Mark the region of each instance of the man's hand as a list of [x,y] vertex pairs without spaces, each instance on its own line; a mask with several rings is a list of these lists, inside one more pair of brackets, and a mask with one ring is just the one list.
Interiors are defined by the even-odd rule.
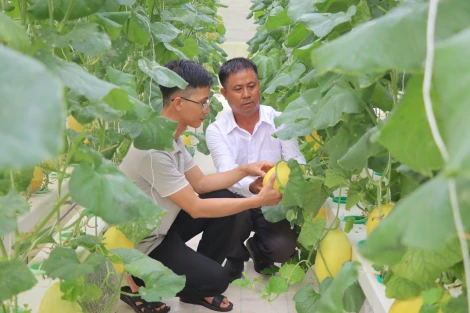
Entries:
[[259,161],[261,162],[257,162],[244,165],[244,169],[247,174],[247,176],[257,176],[264,177],[267,172],[272,168],[276,165],[275,164],[271,162],[263,161]]
[[249,185],[249,191],[254,194],[258,194],[261,190],[263,186],[262,187],[263,177],[259,177]]
[[273,174],[269,179],[267,185],[262,188],[257,196],[260,200],[260,206],[272,206],[278,204],[282,199],[282,194],[278,191],[273,188],[274,182],[276,178]]

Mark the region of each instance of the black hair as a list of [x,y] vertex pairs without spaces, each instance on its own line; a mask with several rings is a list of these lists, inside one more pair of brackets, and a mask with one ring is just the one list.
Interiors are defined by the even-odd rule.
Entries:
[[252,60],[245,58],[241,57],[237,57],[229,60],[224,63],[220,68],[218,74],[221,85],[225,88],[226,83],[228,79],[231,74],[246,70],[253,70],[258,78],[258,72],[256,64]]
[[[197,88],[211,87],[213,80],[211,75],[204,67],[197,63],[193,61],[187,60],[174,60],[168,62],[165,67],[173,71],[185,80],[188,84],[184,90],[196,89]],[[159,87],[162,93],[163,100],[164,106],[168,105],[172,95],[176,92],[182,90],[178,87],[173,87],[169,88],[161,85]]]

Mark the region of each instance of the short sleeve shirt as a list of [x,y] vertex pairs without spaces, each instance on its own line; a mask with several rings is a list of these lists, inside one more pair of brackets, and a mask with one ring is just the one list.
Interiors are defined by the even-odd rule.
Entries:
[[145,194],[156,202],[161,207],[168,211],[162,219],[160,227],[155,230],[151,234],[136,245],[136,249],[146,254],[148,254],[158,246],[164,238],[181,209],[167,197],[186,187],[189,183],[186,179],[184,173],[195,166],[195,162],[185,148],[181,136],[173,142],[173,151],[149,150],[139,150],[132,145],[128,153],[120,166],[121,171],[129,177]]

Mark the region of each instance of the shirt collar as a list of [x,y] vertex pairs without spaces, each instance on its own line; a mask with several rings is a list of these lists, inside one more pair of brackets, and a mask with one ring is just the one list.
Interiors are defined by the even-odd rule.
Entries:
[[[260,118],[257,124],[260,124],[264,122],[264,123],[273,124],[269,117],[266,109],[264,105],[260,105],[259,110]],[[226,130],[226,134],[228,134],[234,130],[235,128],[239,128],[239,127],[236,122],[232,111],[230,111],[228,118]]]
[[175,140],[173,142],[173,152],[176,153],[180,152],[181,150],[180,146],[183,144],[184,144],[182,140],[182,137],[180,136]]

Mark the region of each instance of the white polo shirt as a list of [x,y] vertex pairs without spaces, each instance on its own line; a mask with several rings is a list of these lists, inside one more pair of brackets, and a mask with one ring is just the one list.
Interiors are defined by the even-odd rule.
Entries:
[[151,234],[136,245],[136,249],[146,254],[148,254],[158,246],[164,238],[177,216],[181,209],[167,197],[186,187],[189,183],[186,179],[184,173],[196,165],[190,154],[189,154],[186,149],[180,136],[173,144],[173,151],[147,150],[141,150],[137,149],[132,145],[120,166],[121,171],[125,174],[142,190],[161,207],[167,210],[167,214],[162,219],[160,227]]
[[[296,159],[300,164],[305,164],[305,159],[299,149],[296,138],[285,141],[273,137],[272,134],[277,130],[274,123],[274,117],[281,115],[270,106],[260,105],[260,118],[254,129],[253,135],[238,126],[233,115],[232,111],[227,112],[222,115],[213,123],[209,125],[206,131],[206,141],[216,168],[218,172],[224,172],[245,164],[261,161],[269,161],[274,163],[282,159],[286,161],[290,159]],[[249,186],[257,177],[246,177],[230,188],[234,192],[238,193],[247,197],[254,196],[249,190]]]

